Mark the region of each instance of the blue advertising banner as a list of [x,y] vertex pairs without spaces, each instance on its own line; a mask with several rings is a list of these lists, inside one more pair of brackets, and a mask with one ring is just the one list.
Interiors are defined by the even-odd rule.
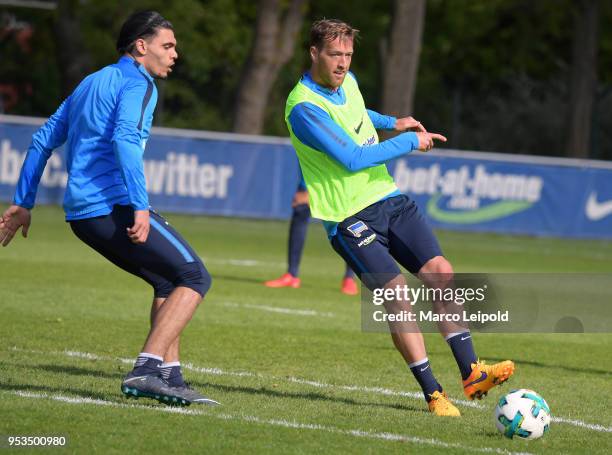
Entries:
[[[387,165],[400,189],[415,199],[435,228],[535,235],[600,238],[612,238],[612,163],[596,161],[557,159],[447,150],[441,150],[424,154],[415,152]],[[159,128],[154,128],[147,145],[144,164],[151,204],[161,212],[172,212],[266,218],[287,218],[291,212],[290,203],[298,182],[299,169],[295,154],[287,139]],[[43,120],[0,115],[0,200],[9,202],[12,198],[19,171],[32,135]],[[36,203],[61,204],[67,177],[63,149],[58,149],[50,158],[41,181]]]
[[442,228],[536,235],[547,235],[577,237],[612,238],[612,163],[570,160],[533,158],[532,162],[509,161],[513,157],[494,154],[443,151],[435,154],[414,153],[396,161],[388,166],[400,190],[410,195],[427,214],[433,226]]
[[[294,151],[285,139],[250,137],[247,142],[244,137],[229,134],[192,132],[154,128],[146,147],[144,166],[150,202],[153,207],[162,212],[171,212],[266,218],[286,218],[290,216],[292,198],[299,181],[299,166]],[[0,115],[0,200],[11,202],[21,166],[32,137],[41,121],[25,125],[5,122]],[[65,156],[63,146],[53,153],[42,176],[36,203],[45,204],[61,204],[67,177],[64,162]]]

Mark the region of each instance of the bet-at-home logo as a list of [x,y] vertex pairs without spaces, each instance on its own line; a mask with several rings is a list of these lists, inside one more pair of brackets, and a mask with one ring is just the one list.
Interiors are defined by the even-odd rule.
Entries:
[[442,222],[456,224],[470,224],[495,220],[526,210],[540,200],[543,186],[542,177],[530,175],[503,173],[489,173],[484,165],[478,165],[472,170],[468,164],[441,172],[439,164],[434,164],[428,167],[409,168],[404,160],[398,160],[394,173],[394,179],[400,191],[417,195],[427,194],[431,196],[427,204],[427,213],[432,219]]

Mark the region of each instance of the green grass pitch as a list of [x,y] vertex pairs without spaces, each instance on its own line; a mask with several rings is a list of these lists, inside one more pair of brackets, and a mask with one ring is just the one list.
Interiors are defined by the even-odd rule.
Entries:
[[[188,380],[224,405],[217,407],[168,408],[149,400],[128,401],[120,394],[120,383],[146,336],[151,292],[147,284],[119,270],[82,244],[70,231],[59,208],[41,207],[34,210],[29,239],[16,237],[10,247],[0,250],[0,306],[2,318],[0,345],[0,435],[67,435],[67,453],[182,453],[428,453],[519,452],[542,453],[611,453],[612,412],[609,405],[612,375],[611,334],[474,334],[476,351],[482,359],[514,359],[518,368],[512,380],[473,407],[463,400],[458,371],[444,340],[437,334],[425,334],[433,370],[464,415],[459,419],[439,419],[428,413],[415,381],[386,334],[361,333],[359,299],[338,292],[343,266],[326,241],[321,225],[311,225],[302,265],[301,289],[266,289],[261,283],[285,271],[287,222],[169,215],[169,219],[200,253],[213,277],[213,288],[184,333],[182,352]],[[438,233],[442,247],[458,272],[612,272],[612,243],[442,232]],[[554,418],[550,433],[540,440],[529,442],[504,439],[495,429],[492,414],[497,399],[512,388],[536,389],[549,402]]]

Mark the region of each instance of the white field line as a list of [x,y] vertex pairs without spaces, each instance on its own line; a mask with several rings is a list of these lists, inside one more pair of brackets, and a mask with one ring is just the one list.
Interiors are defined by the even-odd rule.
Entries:
[[[185,363],[181,366],[187,370],[199,373],[221,376],[240,377],[249,377],[262,379],[270,381],[283,381],[325,389],[344,390],[354,392],[370,393],[388,396],[396,396],[414,399],[419,401],[423,400],[423,396],[421,392],[412,392],[400,391],[379,387],[372,387],[352,385],[338,385],[309,380],[290,376],[288,377],[275,376],[246,371],[226,371],[218,368],[202,367],[197,366],[191,363]],[[24,350],[17,348],[10,348],[15,351],[26,352],[41,354],[48,354],[96,360],[114,361],[118,360],[122,363],[132,365],[135,359],[121,358],[116,358],[89,353],[68,350],[64,351],[53,351],[49,352],[28,350]],[[476,402],[458,399],[453,401],[456,403],[469,407],[483,409],[486,407]]]
[[591,424],[583,422],[579,420],[570,419],[561,417],[556,417],[552,416],[551,420],[556,423],[563,423],[575,426],[592,430],[600,432],[612,432],[612,427],[607,427],[603,425],[597,424]]
[[224,302],[220,304],[227,307],[237,308],[239,307],[264,311],[278,313],[295,315],[300,316],[315,316],[328,317],[332,318],[336,316],[334,313],[328,312],[320,312],[313,310],[298,310],[290,308],[276,307],[269,306],[263,305],[245,304],[230,302]]
[[286,428],[319,431],[348,436],[389,441],[394,441],[439,447],[447,449],[460,449],[472,452],[493,453],[513,455],[530,454],[527,452],[513,452],[502,449],[486,447],[476,448],[455,443],[450,443],[432,438],[425,438],[401,434],[382,432],[375,432],[356,429],[348,430],[326,425],[303,423],[281,419],[268,419],[246,415],[235,415],[202,411],[202,410],[131,404],[127,404],[97,399],[40,393],[18,390],[4,393],[11,393],[23,398],[52,400],[70,404],[79,404],[120,408],[142,409],[154,411],[193,415],[202,415],[228,421],[239,421],[261,425],[282,427]]
[[[221,376],[257,378],[275,382],[282,381],[310,386],[323,389],[340,390],[389,396],[397,396],[419,400],[423,399],[421,392],[412,392],[400,391],[379,387],[352,385],[342,385],[326,383],[299,378],[268,375],[246,371],[226,371],[218,368],[200,367],[186,362],[181,367],[199,373]],[[62,351],[47,351],[23,349],[16,347],[10,347],[9,350],[19,352],[47,355],[65,356],[92,360],[117,361],[132,365],[135,359],[109,357],[90,353],[68,350]],[[598,432],[612,433],[612,427],[599,424],[592,424],[580,420],[553,416],[552,422],[570,425]],[[487,409],[487,407],[477,402],[458,399],[454,399],[455,403],[465,406],[480,409]]]
[[27,391],[18,391],[4,392],[2,393],[11,393],[24,398],[47,399],[58,401],[71,404],[88,404],[100,406],[105,406],[123,408],[135,408],[159,411],[163,412],[194,415],[199,415],[203,413],[196,410],[183,408],[166,406],[167,407],[156,407],[143,405],[127,404],[103,400],[84,397],[74,397],[59,395],[53,395],[45,393],[35,393]]

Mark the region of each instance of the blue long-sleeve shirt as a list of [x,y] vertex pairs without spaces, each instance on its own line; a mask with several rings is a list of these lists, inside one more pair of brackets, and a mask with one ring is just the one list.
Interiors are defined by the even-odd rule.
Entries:
[[143,67],[130,57],[124,56],[116,64],[110,65],[86,77],[50,118],[34,135],[21,171],[14,199],[14,204],[27,208],[33,208],[39,182],[47,161],[54,149],[66,142],[66,154],[68,181],[63,204],[67,221],[105,215],[111,212],[115,204],[130,205],[136,210],[146,210],[149,206],[142,158],[152,123],[157,97],[157,90],[152,78]]
[[[410,152],[418,147],[418,139],[415,133],[407,132],[377,144],[364,146],[356,143],[338,124],[333,121],[327,112],[311,103],[303,102],[294,107],[289,116],[289,120],[293,133],[304,144],[314,149],[328,154],[352,172],[379,165]],[[317,84],[311,77],[309,73],[305,73],[302,78],[302,82],[316,93],[320,94],[333,103],[343,105],[346,101],[346,96],[342,87],[333,91]],[[371,110],[366,110],[376,129],[393,130],[397,119],[394,117],[383,115]],[[354,77],[351,72],[346,77]]]

